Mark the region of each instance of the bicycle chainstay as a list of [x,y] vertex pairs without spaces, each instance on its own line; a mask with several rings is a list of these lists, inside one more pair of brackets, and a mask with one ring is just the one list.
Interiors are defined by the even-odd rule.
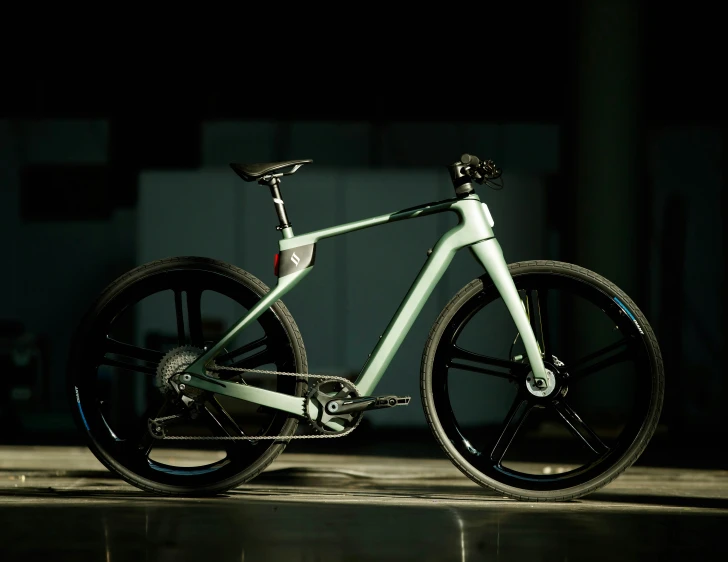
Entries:
[[[153,423],[159,424],[171,419],[184,418],[181,414],[162,417],[149,420],[149,431],[155,439],[164,440],[244,440],[252,441],[265,440],[285,440],[300,439],[333,438],[344,437],[355,430],[363,416],[359,415],[356,419],[356,423],[349,428],[339,433],[325,434],[297,435],[284,436],[280,435],[252,436],[169,436],[163,433],[159,435],[150,430]],[[227,370],[231,371],[302,377],[311,378],[324,381],[339,381],[353,388],[359,394],[356,384],[345,378],[331,375],[320,375],[305,373],[298,373],[219,366],[213,362],[206,368],[211,371]],[[307,417],[308,413],[304,412]]]

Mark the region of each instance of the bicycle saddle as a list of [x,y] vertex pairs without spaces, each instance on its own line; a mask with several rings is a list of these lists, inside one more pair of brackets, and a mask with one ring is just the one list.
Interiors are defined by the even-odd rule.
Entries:
[[295,160],[271,163],[242,164],[238,163],[230,163],[231,168],[245,181],[253,181],[262,177],[273,171],[296,166],[293,170],[284,175],[292,174],[302,165],[314,162],[310,158],[303,160]]

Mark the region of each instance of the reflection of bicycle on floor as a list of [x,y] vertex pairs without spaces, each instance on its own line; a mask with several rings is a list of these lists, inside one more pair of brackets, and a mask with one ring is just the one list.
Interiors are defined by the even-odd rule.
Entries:
[[[452,560],[461,561],[519,559],[535,553],[537,560],[560,560],[584,557],[601,560],[640,550],[639,541],[629,540],[625,545],[614,540],[614,535],[634,540],[640,530],[630,515],[593,512],[580,513],[529,511],[501,503],[488,507],[448,507],[385,505],[360,499],[355,505],[346,503],[250,502],[220,505],[199,503],[193,505],[166,504],[118,509],[104,505],[100,517],[90,517],[90,521],[101,521],[101,530],[97,524],[85,528],[86,545],[102,543],[109,560],[128,558],[132,551],[137,559],[159,562],[173,562],[209,556],[211,542],[215,543],[215,555],[221,560],[349,560],[353,555],[360,560],[389,560],[395,558],[429,561]],[[657,520],[647,524],[651,529],[650,538],[654,542]],[[408,525],[395,525],[392,521],[407,521]],[[313,507],[317,517],[307,517]],[[600,546],[598,553],[592,552],[595,544]]]
[[[277,457],[291,439],[338,438],[353,432],[365,412],[409,404],[409,397],[374,395],[375,389],[414,321],[459,249],[467,248],[487,272],[461,289],[440,313],[427,338],[421,366],[421,392],[427,421],[447,456],[468,477],[505,495],[526,500],[563,500],[582,496],[607,484],[636,460],[653,435],[662,405],[664,376],[658,343],[645,317],[625,293],[597,274],[574,265],[551,261],[529,261],[507,265],[495,236],[490,211],[475,193],[475,184],[491,184],[502,173],[491,163],[465,154],[449,168],[456,197],[304,234],[294,234],[280,190],[281,177],[295,172],[310,160],[232,166],[240,177],[269,187],[279,221],[279,252],[275,257],[276,286],[272,290],[244,270],[215,260],[190,257],[171,258],[143,265],[118,278],[104,291],[86,315],[75,337],[69,364],[70,389],[76,420],[98,460],[132,484],[155,493],[175,495],[216,494],[253,479]],[[280,299],[314,269],[317,243],[340,234],[445,212],[453,213],[459,222],[439,239],[354,383],[342,377],[309,374],[303,340],[293,318]],[[576,451],[567,470],[530,473],[510,461],[507,453],[526,417],[547,416],[573,437]],[[153,300],[159,321],[168,318],[170,332],[177,333],[177,345],[167,352],[135,346],[126,335],[137,304]],[[495,431],[478,418],[492,385],[501,383],[511,390],[512,401]],[[203,326],[203,311],[225,302],[241,316],[220,336],[210,336]],[[557,330],[565,318],[600,344],[580,350]],[[201,464],[183,448],[209,448],[210,459]],[[313,435],[295,434],[299,421],[309,422],[317,432]],[[146,399],[145,408],[136,408],[139,395]]]
[[[214,541],[215,556],[221,560],[234,560],[244,562],[246,558],[246,541],[240,535],[241,521],[236,521],[237,517],[228,516],[216,508],[202,509],[206,519],[189,516],[189,507],[145,507],[131,508],[127,506],[125,510],[105,509],[101,518],[103,543],[107,561],[119,560],[132,558],[160,562],[175,562],[204,559],[210,555],[210,548]],[[94,531],[99,527],[86,527],[85,541],[90,544]],[[215,529],[210,536],[205,529]],[[200,511],[200,506],[196,504],[195,509]]]

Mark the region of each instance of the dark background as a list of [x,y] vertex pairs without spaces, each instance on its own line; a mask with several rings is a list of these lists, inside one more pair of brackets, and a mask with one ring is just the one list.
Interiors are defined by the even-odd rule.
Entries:
[[[284,193],[297,192],[291,219],[308,229],[329,225],[315,220],[323,205],[310,182],[315,173],[402,178],[402,194],[372,190],[369,207],[347,221],[424,202],[406,177],[437,173],[447,182],[445,167],[465,151],[495,160],[506,171],[503,196],[482,188],[478,193],[491,204],[508,261],[548,258],[576,263],[597,271],[623,288],[643,310],[658,335],[666,365],[667,393],[661,428],[650,454],[659,462],[717,464],[724,438],[720,430],[726,386],[722,364],[726,341],[726,141],[725,99],[718,14],[693,8],[669,11],[661,4],[616,2],[530,6],[527,19],[514,8],[504,15],[503,36],[483,38],[476,57],[465,54],[430,64],[413,55],[378,67],[374,59],[355,71],[333,62],[320,74],[293,68],[292,74],[250,77],[233,71],[139,76],[61,67],[8,78],[0,98],[0,236],[5,250],[0,285],[0,400],[5,420],[0,437],[4,443],[77,443],[79,438],[70,424],[63,383],[68,341],[86,306],[107,283],[145,258],[140,197],[144,186],[184,177],[194,184],[195,173],[220,169],[228,161],[248,162],[309,157],[316,162],[283,184]],[[184,208],[201,205],[188,190],[169,200],[157,224],[161,230]],[[258,197],[255,212],[267,220],[264,256],[275,253],[274,217],[266,197]],[[270,282],[269,263],[235,251],[236,264]],[[538,233],[510,226],[509,239],[499,224],[513,225],[525,216],[537,217]],[[384,247],[393,240],[371,238],[383,253],[382,264],[397,264],[397,253]],[[423,417],[410,416],[402,434],[426,433]],[[332,354],[322,366],[350,370],[349,356]],[[416,394],[417,357],[410,360],[407,393]],[[359,185],[329,189],[334,198],[367,189]],[[442,306],[471,276],[454,282],[440,297]],[[518,185],[536,186],[537,198],[519,199]],[[331,286],[365,282],[346,276],[326,281]],[[416,270],[391,291],[401,298]],[[332,347],[312,333],[312,349]],[[388,302],[372,325],[394,312]],[[241,183],[229,172],[238,190],[260,189]],[[330,218],[342,218],[331,201]],[[202,248],[221,242],[211,235]],[[298,320],[308,344],[305,322]],[[376,427],[397,427],[394,420]]]

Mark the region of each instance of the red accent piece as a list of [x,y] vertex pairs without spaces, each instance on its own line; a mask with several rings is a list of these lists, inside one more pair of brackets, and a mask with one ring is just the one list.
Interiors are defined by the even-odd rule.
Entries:
[[274,259],[274,273],[277,277],[278,276],[279,268],[279,255],[280,254],[276,253]]

